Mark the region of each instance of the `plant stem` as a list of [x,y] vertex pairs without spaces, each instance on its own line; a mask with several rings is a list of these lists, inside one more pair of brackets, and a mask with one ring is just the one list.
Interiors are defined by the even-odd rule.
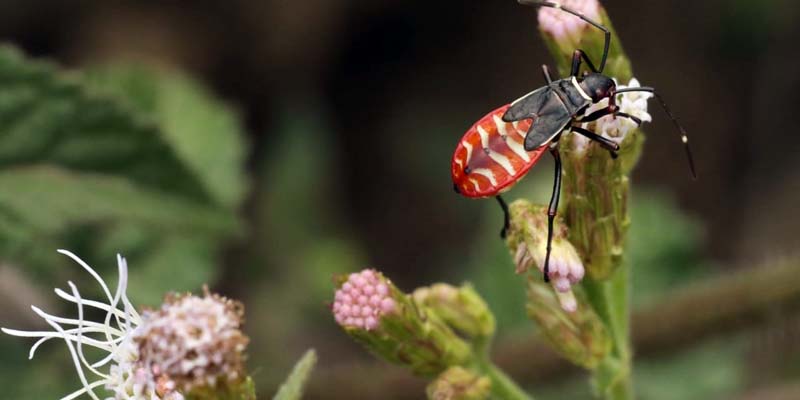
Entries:
[[607,281],[596,281],[588,280],[584,282],[584,287],[600,318],[605,322],[612,339],[612,352],[594,374],[595,386],[602,390],[602,394],[606,399],[625,400],[634,398],[633,385],[631,377],[631,348],[629,328],[630,313],[629,300],[629,269],[628,265],[621,265]]
[[492,383],[491,390],[493,398],[508,400],[533,400],[533,397],[528,394],[515,382],[492,362],[489,356],[489,346],[490,338],[483,339],[485,340],[476,341],[474,345],[475,357],[475,363],[474,367],[482,374],[488,377]]

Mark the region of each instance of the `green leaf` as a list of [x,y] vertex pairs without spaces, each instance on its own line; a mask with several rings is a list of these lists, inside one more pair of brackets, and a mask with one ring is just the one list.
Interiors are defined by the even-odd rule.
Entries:
[[302,397],[303,387],[317,361],[316,353],[313,349],[309,349],[294,367],[287,379],[282,385],[273,400],[298,400]]
[[192,290],[213,279],[215,254],[223,239],[240,229],[234,210],[244,193],[244,180],[241,172],[242,154],[241,131],[235,116],[188,79],[174,75],[140,74],[139,85],[142,100],[150,93],[151,101],[132,101],[133,95],[120,99],[113,94],[126,93],[58,70],[46,62],[28,60],[9,46],[0,46],[0,189],[0,257],[26,268],[26,272],[49,277],[62,271],[53,265],[67,263],[55,253],[55,248],[70,248],[103,273],[115,269],[114,254],[120,251],[130,260],[132,297],[154,304],[168,290]]
[[112,65],[93,70],[86,74],[87,81],[100,90],[116,94],[130,102],[137,110],[142,111],[162,128],[163,137],[172,147],[178,156],[199,179],[218,204],[231,208],[239,205],[245,192],[245,181],[242,171],[244,159],[244,149],[242,128],[238,117],[219,101],[213,98],[203,88],[179,73],[166,71],[144,66]]
[[0,167],[37,164],[46,164],[83,172],[100,172],[124,177],[140,185],[201,200],[210,199],[198,180],[175,154],[159,132],[158,127],[120,104],[113,98],[95,93],[85,88],[75,77],[59,73],[48,63],[26,60],[16,51],[8,47],[0,47]]

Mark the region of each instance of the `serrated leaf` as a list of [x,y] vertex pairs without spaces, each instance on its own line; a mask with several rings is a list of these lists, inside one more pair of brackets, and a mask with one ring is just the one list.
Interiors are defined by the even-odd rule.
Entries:
[[[12,260],[18,265],[48,267],[28,271],[51,274],[58,259],[54,248],[70,248],[81,254],[102,272],[113,268],[113,254],[119,251],[140,262],[131,264],[131,270],[142,274],[141,279],[132,274],[130,286],[143,293],[130,295],[151,302],[161,298],[163,291],[196,289],[214,277],[214,255],[222,238],[237,230],[238,222],[232,206],[241,198],[243,181],[239,176],[230,187],[207,182],[220,182],[235,174],[240,165],[241,148],[239,128],[231,114],[187,80],[170,84],[158,93],[168,99],[170,118],[159,118],[138,109],[136,104],[113,97],[112,93],[87,84],[75,74],[65,74],[46,62],[28,60],[9,46],[0,46],[0,227],[0,258]],[[214,127],[216,138],[226,136],[228,141],[215,139],[209,142],[221,154],[231,155],[223,162],[215,163],[208,158],[193,157],[190,148],[206,146],[203,126]],[[209,161],[208,171],[218,167],[226,172],[211,180],[196,166]],[[198,126],[173,116],[184,111],[196,115]],[[195,129],[201,134],[193,136],[189,131]],[[189,121],[193,115],[183,115]]]
[[287,379],[282,385],[273,400],[297,400],[301,399],[305,383],[317,361],[316,353],[313,349],[309,349],[294,367]]
[[50,64],[27,60],[10,47],[4,46],[0,48],[0,167],[36,164],[47,164],[82,172],[97,172],[125,177],[141,185],[201,200],[210,200],[203,186],[175,154],[159,132],[158,127],[123,106],[113,98],[89,91],[74,77],[57,72]]
[[100,90],[116,94],[125,99],[137,110],[151,118],[161,127],[164,138],[172,147],[178,156],[202,182],[206,189],[214,198],[217,203],[226,207],[234,207],[239,204],[245,191],[245,181],[242,171],[244,151],[242,127],[237,116],[223,104],[213,98],[201,87],[186,77],[176,72],[160,70],[152,67],[112,65],[92,70],[86,74],[88,82]]

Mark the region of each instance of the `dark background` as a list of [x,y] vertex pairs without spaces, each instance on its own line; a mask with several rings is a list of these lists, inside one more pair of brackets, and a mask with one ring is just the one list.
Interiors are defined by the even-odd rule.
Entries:
[[[512,275],[500,241],[495,239],[501,216],[491,203],[466,200],[451,192],[449,161],[459,136],[478,117],[541,84],[539,65],[552,62],[538,34],[535,12],[512,1],[260,1],[126,2],[5,0],[0,5],[0,37],[34,56],[50,58],[71,69],[106,60],[148,62],[188,71],[239,110],[249,132],[247,169],[252,186],[242,214],[251,226],[245,239],[232,241],[220,259],[221,278],[214,287],[247,303],[252,341],[251,365],[267,394],[304,347],[317,346],[321,354],[320,377],[337,367],[374,364],[336,328],[323,308],[330,293],[330,274],[371,266],[380,268],[406,290],[434,281],[475,280],[479,288],[497,285],[492,274]],[[701,179],[691,181],[674,128],[653,103],[645,151],[633,177],[633,186],[687,221],[686,243],[664,268],[682,271],[688,259],[700,275],[719,276],[795,254],[800,243],[797,212],[800,201],[800,138],[795,129],[800,83],[800,27],[797,1],[739,1],[603,2],[641,83],[658,88],[689,132]],[[712,397],[751,392],[772,381],[744,368],[724,381],[734,383],[701,393]],[[694,351],[725,354],[729,342],[753,358],[752,344],[775,332],[798,332],[781,324],[758,328],[755,335],[697,347]],[[548,158],[511,197],[532,192],[535,200],[545,202],[551,165]],[[497,311],[501,322],[523,330],[530,327],[514,308]],[[667,216],[647,220],[655,242]],[[493,306],[518,305],[521,300],[494,299],[487,288]],[[768,364],[782,370],[793,362],[782,359]],[[676,360],[678,373],[696,362]]]

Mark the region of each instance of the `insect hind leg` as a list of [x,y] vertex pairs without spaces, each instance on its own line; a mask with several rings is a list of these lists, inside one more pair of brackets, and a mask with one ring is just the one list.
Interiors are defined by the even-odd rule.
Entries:
[[502,228],[500,234],[501,239],[505,239],[507,235],[508,230],[510,226],[510,219],[508,206],[504,199],[499,194],[494,198],[496,198],[504,214],[504,223]]

